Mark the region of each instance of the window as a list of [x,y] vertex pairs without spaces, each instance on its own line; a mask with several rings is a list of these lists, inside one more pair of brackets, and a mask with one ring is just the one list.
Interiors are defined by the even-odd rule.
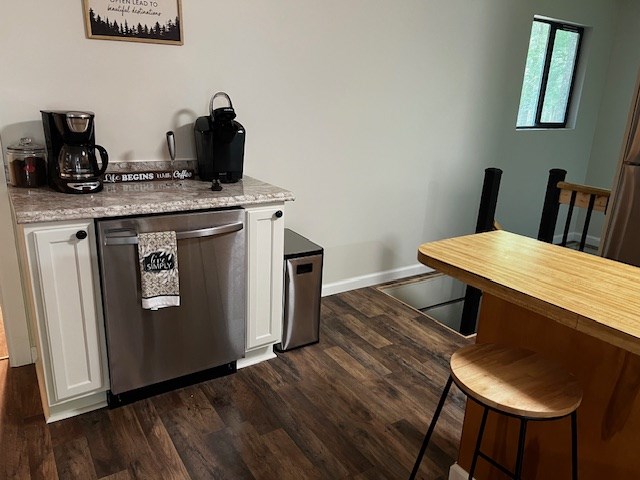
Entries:
[[571,99],[583,32],[584,28],[545,19],[535,18],[532,26],[516,128],[566,128],[568,107]]

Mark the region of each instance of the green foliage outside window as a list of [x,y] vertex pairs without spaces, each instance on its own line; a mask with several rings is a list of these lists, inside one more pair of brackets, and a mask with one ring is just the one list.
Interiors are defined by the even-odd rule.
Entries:
[[553,128],[564,127],[566,123],[567,112],[573,84],[582,31],[582,29],[571,26],[549,21],[534,20],[531,33],[516,127],[521,128],[535,127],[544,128]]

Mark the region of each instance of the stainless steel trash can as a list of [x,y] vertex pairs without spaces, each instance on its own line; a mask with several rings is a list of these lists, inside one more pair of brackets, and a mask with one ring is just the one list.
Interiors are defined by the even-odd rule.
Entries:
[[285,229],[284,250],[284,310],[282,342],[274,346],[275,350],[281,352],[319,342],[321,288],[322,282],[323,248],[295,232],[289,229]]

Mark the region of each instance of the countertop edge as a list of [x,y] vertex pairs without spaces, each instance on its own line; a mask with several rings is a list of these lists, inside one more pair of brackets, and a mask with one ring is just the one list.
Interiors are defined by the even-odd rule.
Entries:
[[[227,201],[219,199],[213,203],[209,200],[197,201],[190,201],[162,204],[162,208],[158,210],[157,205],[151,204],[147,207],[136,207],[135,212],[131,213],[131,206],[125,205],[120,207],[75,209],[68,212],[58,210],[33,212],[14,213],[17,224],[28,224],[52,221],[60,221],[91,218],[101,218],[164,213],[171,213],[196,210],[265,204],[276,202],[294,201],[295,197],[291,195],[283,195],[281,196],[258,197],[237,199],[231,198]],[[52,218],[46,220],[41,218],[49,213]]]
[[[183,193],[166,191],[146,192],[150,197],[147,202],[141,202],[139,196],[130,199],[123,194],[121,202],[111,200],[110,204],[84,206],[77,204],[57,205],[49,195],[67,195],[56,192],[39,192],[37,201],[41,202],[42,208],[24,208],[30,199],[17,197],[22,191],[9,192],[10,204],[15,223],[21,225],[46,222],[117,217],[171,213],[233,207],[238,207],[294,201],[296,196],[290,191],[247,177],[247,183],[242,190],[215,197],[205,195],[205,189],[201,192],[192,189],[186,193],[191,196],[185,197]],[[170,198],[171,193],[176,193],[176,198]],[[72,196],[81,200],[82,196]],[[19,198],[19,207],[15,203]]]
[[[640,354],[640,330],[636,310],[631,311],[628,305],[630,295],[637,297],[637,290],[629,290],[629,285],[637,284],[640,271],[635,267],[599,257],[553,245],[507,232],[488,232],[425,243],[418,247],[418,260],[429,267],[458,279],[491,295],[546,317],[573,329],[635,354]],[[553,263],[537,262],[541,267],[524,275],[547,273],[543,281],[538,282],[536,290],[524,286],[522,275],[518,270],[515,280],[505,277],[507,273],[513,278],[512,272],[500,272],[499,276],[483,274],[483,270],[478,264],[478,260],[488,260],[489,248],[485,245],[480,256],[474,255],[470,248],[483,246],[473,239],[496,237],[503,237],[503,243],[492,241],[487,245],[493,247],[490,252],[498,258],[508,253],[511,240],[517,240],[516,248],[537,246],[538,256],[553,259]],[[617,290],[612,294],[610,285],[597,300],[583,295],[593,291],[589,288],[601,283],[605,276],[623,279],[626,295]],[[465,250],[469,250],[472,261],[466,265],[463,261]],[[575,283],[568,294],[562,294],[563,285]],[[601,280],[589,275],[590,283],[584,283],[584,277],[597,271]],[[562,253],[562,263],[556,258],[558,253]],[[453,254],[447,256],[443,253],[445,248]],[[591,301],[598,302],[596,308]],[[623,285],[619,280],[616,285]]]
[[418,260],[423,264],[452,277],[472,287],[529,310],[546,316],[572,329],[578,329],[578,314],[574,312],[512,287],[485,276],[478,274],[430,256],[419,250]]

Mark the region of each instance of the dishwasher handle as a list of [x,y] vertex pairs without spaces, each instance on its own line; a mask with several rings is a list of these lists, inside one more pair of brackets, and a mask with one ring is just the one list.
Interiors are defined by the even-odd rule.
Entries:
[[[183,239],[198,238],[214,236],[230,233],[242,230],[244,227],[243,221],[230,224],[202,229],[200,229],[176,232],[176,238],[179,240]],[[116,233],[132,232],[130,230],[113,230],[105,232],[104,245],[134,245],[138,244],[138,238],[137,234],[131,235],[117,235]]]

